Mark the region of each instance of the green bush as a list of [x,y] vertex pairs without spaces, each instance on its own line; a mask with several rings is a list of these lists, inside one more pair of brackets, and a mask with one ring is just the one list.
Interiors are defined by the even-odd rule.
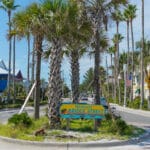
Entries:
[[[131,108],[138,109],[140,108],[141,98],[139,96],[135,98],[132,102],[128,101],[127,106]],[[143,103],[143,105],[142,109],[147,110],[148,109],[147,104],[147,100],[144,100]]]
[[111,120],[112,118],[111,114],[110,113],[106,113],[105,116],[106,121],[107,120]]
[[32,120],[31,119],[28,115],[27,113],[23,113],[21,114],[14,114],[10,119],[9,117],[8,123],[11,123],[15,125],[23,125],[27,127],[28,127],[32,124]]
[[101,125],[100,130],[102,129],[103,131],[111,133],[115,135],[130,135],[132,134],[132,130],[129,130],[129,126],[127,125],[125,121],[120,118],[118,118],[114,120],[111,120],[109,117],[107,118],[104,120],[103,120]]
[[122,133],[123,135],[128,127],[125,121],[121,119],[116,119],[115,123],[114,121],[115,127],[118,129],[116,129],[118,133],[122,135]]

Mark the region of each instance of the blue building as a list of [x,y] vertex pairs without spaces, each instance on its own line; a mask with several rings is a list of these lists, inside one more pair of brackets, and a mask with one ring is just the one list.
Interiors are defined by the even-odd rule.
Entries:
[[7,85],[8,71],[3,61],[4,60],[0,60],[0,92],[2,92],[6,89]]
[[[4,91],[5,90],[7,86],[8,74],[8,70],[3,60],[0,60],[0,93]],[[20,70],[16,71],[14,72],[16,72],[15,75],[15,81],[18,82],[23,82],[23,78],[22,74]],[[11,72],[11,78],[13,76]]]

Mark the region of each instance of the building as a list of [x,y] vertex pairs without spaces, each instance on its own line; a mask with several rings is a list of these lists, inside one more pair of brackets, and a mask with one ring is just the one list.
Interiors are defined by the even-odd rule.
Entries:
[[[133,96],[134,98],[138,96],[140,96],[140,95],[141,81],[140,83],[141,79],[141,74],[139,70],[138,70],[134,72],[133,81]],[[144,96],[147,100],[149,96],[149,89],[147,83],[145,82],[145,78],[144,81]],[[148,66],[147,67],[147,71],[150,72],[150,65]]]
[[[7,86],[8,76],[8,70],[3,60],[0,60],[0,93],[4,91],[5,90]],[[23,82],[23,78],[22,74],[20,70],[16,70],[15,73],[15,82]],[[11,71],[11,80],[13,78],[13,74]]]

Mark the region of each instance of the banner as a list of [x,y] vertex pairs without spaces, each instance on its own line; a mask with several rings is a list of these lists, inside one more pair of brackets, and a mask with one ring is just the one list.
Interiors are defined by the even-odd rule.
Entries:
[[126,80],[126,86],[129,87],[132,85],[132,75],[131,71],[128,75],[127,73]]

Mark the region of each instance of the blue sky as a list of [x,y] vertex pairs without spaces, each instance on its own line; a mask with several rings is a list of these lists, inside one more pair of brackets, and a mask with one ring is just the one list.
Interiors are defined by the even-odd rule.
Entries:
[[[8,64],[8,44],[9,44],[6,38],[6,33],[7,35],[8,28],[7,24],[8,20],[7,13],[2,10],[0,10],[0,20],[1,18],[0,25],[0,59],[4,60],[7,66]],[[20,69],[25,77],[26,77],[27,55],[27,44],[25,39],[24,39],[20,41],[17,41],[16,46],[16,68]],[[136,4],[138,9],[137,12],[137,17],[134,21],[133,23],[134,29],[135,41],[140,40],[141,36],[141,0],[130,0],[131,3]],[[83,76],[85,73],[89,68],[94,66],[93,59],[87,58],[89,57],[84,56],[80,61],[80,65],[81,81],[83,78]],[[145,0],[145,36],[148,40],[150,37],[149,38],[150,26],[150,20],[149,22],[150,13],[149,8],[150,10],[150,0]],[[63,61],[63,63],[62,68],[65,81],[70,85],[70,81],[68,80],[70,75],[70,68],[69,61],[65,58]],[[125,37],[123,41],[120,45],[121,50],[126,50],[126,27],[125,23],[121,23],[120,28],[120,33]],[[25,8],[28,5],[33,2],[39,2],[39,0],[16,0],[15,3],[21,6],[18,10],[21,9]],[[48,79],[48,73],[49,71],[47,62],[44,61],[42,62],[41,77],[46,79],[47,81]],[[112,21],[111,25],[109,25],[109,35],[112,37],[115,32],[116,32],[115,25]],[[105,66],[105,56],[103,56],[102,60],[104,61],[102,62]],[[109,56],[108,58],[108,63],[109,61]]]

